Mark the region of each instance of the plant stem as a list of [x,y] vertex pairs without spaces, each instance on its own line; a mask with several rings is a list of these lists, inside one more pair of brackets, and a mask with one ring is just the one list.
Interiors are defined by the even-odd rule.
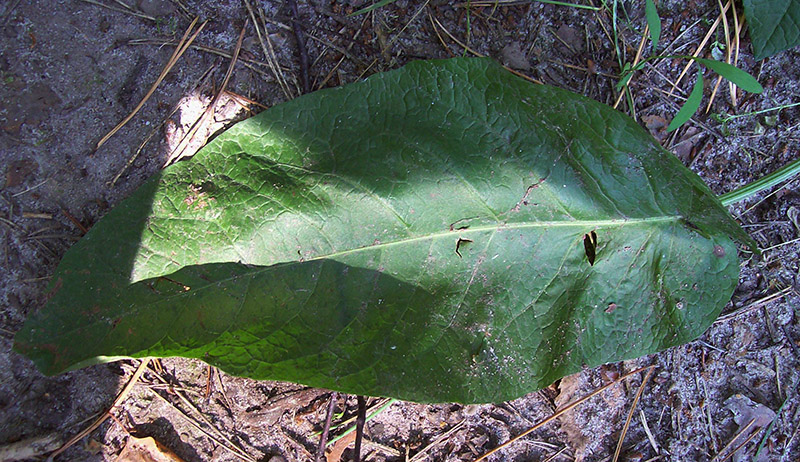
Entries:
[[799,158],[778,170],[758,180],[737,189],[721,195],[718,197],[724,206],[728,206],[746,199],[765,189],[772,187],[800,173],[800,160]]
[[360,395],[357,397],[358,405],[358,414],[356,426],[356,436],[354,446],[354,462],[360,462],[361,447],[363,438],[364,427],[366,419],[366,398]]
[[587,5],[577,4],[552,0],[534,0],[540,3],[544,3],[556,5],[576,8],[581,9],[586,9],[590,10],[597,11],[601,10],[603,8]]
[[361,9],[347,15],[349,17],[360,15],[366,13],[394,2],[395,0],[382,0],[373,4]]
[[758,115],[774,111],[777,111],[797,106],[800,106],[800,101],[795,103],[787,104],[760,110],[741,114],[731,115],[720,115],[719,120],[724,123],[740,118],[750,116]]
[[325,452],[332,418],[337,398],[337,392],[332,392],[330,398],[325,421],[318,448],[315,458],[315,462],[321,462]]
[[[369,414],[366,418],[367,421],[369,421],[391,405],[399,400],[392,398],[373,412]],[[350,433],[355,430],[355,426],[351,426],[345,431],[340,435],[330,440],[327,444],[330,445],[334,444],[337,441]]]

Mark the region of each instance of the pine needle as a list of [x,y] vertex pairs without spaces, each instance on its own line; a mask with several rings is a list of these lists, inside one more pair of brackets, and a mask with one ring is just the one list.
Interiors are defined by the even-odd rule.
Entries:
[[191,36],[187,41],[187,38],[197,22],[199,18],[197,16],[189,26],[175,50],[159,76],[143,98],[130,114],[126,117],[97,143],[96,149],[101,146],[118,131],[134,117],[152,95],[160,84],[182,55],[188,48],[205,26],[207,22],[202,23],[198,29]]
[[507,447],[536,430],[547,424],[574,408],[616,384],[631,376],[648,369],[652,370],[653,366],[645,366],[628,373],[605,385],[595,390],[587,395],[568,404],[537,424],[523,432],[519,435],[502,444],[496,448],[489,451],[472,462],[479,462],[485,459],[504,448]]

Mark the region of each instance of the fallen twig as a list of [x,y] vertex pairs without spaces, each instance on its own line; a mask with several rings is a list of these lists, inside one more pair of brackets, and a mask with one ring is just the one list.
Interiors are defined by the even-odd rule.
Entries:
[[301,81],[303,93],[309,93],[311,89],[309,75],[309,60],[305,43],[305,38],[299,18],[299,13],[295,0],[286,0],[292,16],[292,21],[293,31],[296,39],[300,63]]
[[149,362],[149,358],[145,358],[140,363],[127,385],[123,389],[109,408],[97,419],[88,427],[80,432],[55,451],[49,455],[47,460],[51,461],[57,456],[82,439],[91,433],[110,417],[110,412],[125,399],[146,369]]
[[328,435],[335,406],[337,397],[337,393],[332,391],[326,415],[326,418],[315,458],[315,462],[321,462],[325,452],[327,444]]

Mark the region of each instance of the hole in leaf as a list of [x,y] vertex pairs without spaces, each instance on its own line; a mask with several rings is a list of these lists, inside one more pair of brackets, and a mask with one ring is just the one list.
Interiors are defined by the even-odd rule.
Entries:
[[460,238],[457,240],[455,252],[459,257],[462,257],[462,254],[460,252],[461,246],[467,243],[469,243],[474,242],[470,239]]
[[700,231],[700,228],[696,225],[690,221],[686,219],[683,219],[682,221],[685,226],[689,229],[693,230],[694,231]]
[[585,254],[590,264],[593,265],[595,260],[596,255],[597,237],[596,233],[593,229],[590,233],[584,234],[584,246]]

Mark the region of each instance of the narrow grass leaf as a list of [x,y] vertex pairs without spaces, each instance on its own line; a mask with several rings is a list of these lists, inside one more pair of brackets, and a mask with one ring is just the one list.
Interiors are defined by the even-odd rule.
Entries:
[[763,88],[753,76],[742,70],[732,65],[719,61],[701,58],[695,58],[695,61],[711,69],[743,90],[753,93],[759,93],[763,92]]
[[698,109],[701,105],[703,93],[703,80],[702,73],[698,71],[698,77],[693,89],[685,103],[670,123],[667,130],[669,132],[673,131],[687,122]]
[[620,91],[625,87],[627,86],[631,79],[633,75],[633,71],[629,70],[624,74],[618,82],[615,87],[616,91]]
[[589,5],[585,5],[573,3],[557,1],[553,0],[533,0],[540,3],[552,4],[554,5],[570,7],[580,9],[586,9],[594,11],[598,11],[602,9],[602,7],[597,7]]
[[728,206],[737,202],[747,199],[764,190],[772,187],[788,179],[800,174],[800,159],[797,159],[778,170],[758,180],[737,189],[721,195],[719,198],[723,206]]
[[358,10],[348,15],[348,17],[355,16],[367,13],[373,11],[373,10],[387,5],[392,3],[397,0],[381,0],[371,5]]
[[657,47],[661,31],[661,21],[655,4],[653,0],[647,0],[645,8],[646,20],[650,30],[650,38],[653,45],[653,49],[654,51]]

